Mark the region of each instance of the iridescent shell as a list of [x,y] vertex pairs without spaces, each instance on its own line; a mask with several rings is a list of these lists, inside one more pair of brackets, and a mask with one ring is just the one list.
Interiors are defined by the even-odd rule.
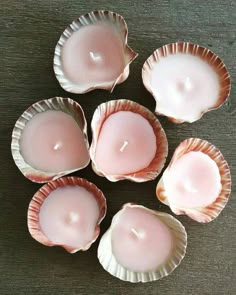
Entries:
[[[92,167],[95,173],[99,175],[105,177],[109,180],[114,182],[125,179],[130,180],[136,182],[143,182],[155,179],[163,168],[165,163],[168,152],[168,144],[167,140],[166,135],[159,121],[153,113],[143,106],[133,101],[122,99],[124,100],[113,100],[102,104],[98,106],[94,113],[91,124],[92,134],[92,142],[90,148],[90,155],[92,162]],[[120,111],[130,111],[139,114],[145,118],[149,122],[153,129],[156,136],[157,147],[156,154],[153,160],[148,167],[134,173],[122,175],[109,175],[100,170],[97,166],[95,160],[96,148],[100,132],[105,121],[109,116]]]
[[[122,280],[127,281],[134,283],[141,282],[148,282],[158,280],[170,274],[181,262],[185,255],[187,246],[187,234],[183,225],[176,219],[172,216],[166,213],[155,211],[139,205],[128,203],[123,206],[123,207],[113,218],[112,222],[110,227],[101,238],[98,248],[98,257],[99,261],[104,269],[112,275]],[[156,270],[144,272],[136,272],[126,268],[119,263],[113,253],[112,244],[112,231],[116,225],[116,221],[121,215],[123,211],[128,207],[134,208],[135,207],[142,208],[153,214],[166,225],[169,229],[173,238],[173,249],[171,254],[167,260],[162,265],[158,266]],[[142,254],[145,256],[145,253]]]
[[53,110],[62,111],[72,116],[77,123],[83,133],[85,140],[85,144],[89,150],[89,145],[87,135],[87,124],[82,107],[76,102],[69,98],[54,97],[50,99],[44,100],[37,102],[30,107],[20,116],[15,125],[13,131],[12,136],[11,149],[12,155],[16,165],[25,177],[29,179],[34,182],[42,183],[57,179],[58,178],[65,175],[84,168],[89,164],[89,160],[85,166],[75,169],[67,171],[61,171],[60,173],[40,171],[34,168],[25,162],[20,150],[20,139],[25,126],[29,120],[37,114],[49,110]]
[[[145,62],[142,69],[142,75],[143,83],[146,88],[153,96],[156,101],[156,107],[155,112],[160,115],[168,116],[168,119],[174,123],[193,122],[201,118],[206,112],[219,108],[222,104],[226,102],[230,93],[231,86],[229,73],[224,63],[218,56],[208,49],[198,45],[187,42],[177,42],[175,43],[167,44],[155,50],[153,53]],[[160,60],[170,55],[180,54],[179,53],[192,55],[198,57],[207,64],[211,67],[218,77],[219,89],[218,98],[217,96],[216,101],[213,105],[209,105],[204,111],[199,111],[198,117],[191,120],[186,120],[180,117],[172,115],[171,118],[168,114],[167,110],[165,111],[160,109],[159,102],[160,98],[157,92],[153,87],[151,83],[154,66],[160,62]]]
[[[128,37],[128,28],[124,18],[120,15],[110,11],[100,10],[96,10],[81,16],[73,21],[65,30],[61,36],[57,44],[55,49],[54,60],[54,71],[57,78],[62,88],[69,92],[82,94],[90,91],[96,89],[103,89],[108,90],[112,92],[115,86],[123,82],[128,78],[129,74],[129,67],[132,62],[137,56],[138,54],[131,49],[128,45],[127,41]],[[116,31],[120,37],[123,43],[123,52],[125,63],[123,71],[115,80],[109,81],[94,85],[90,86],[75,83],[68,78],[65,74],[63,68],[61,55],[63,46],[75,31],[76,32],[85,26],[97,24],[98,23],[107,25]]]
[[[156,194],[158,199],[163,203],[169,206],[174,213],[178,215],[184,214],[188,216],[196,221],[204,223],[210,222],[218,216],[224,208],[229,198],[231,191],[231,179],[230,170],[228,165],[221,152],[212,144],[204,140],[197,138],[190,138],[183,141],[176,149],[170,163],[164,172],[160,180],[157,185],[156,190]],[[184,208],[178,208],[171,203],[164,184],[163,179],[165,172],[170,168],[172,164],[185,154],[192,151],[199,151],[206,154],[213,160],[214,160],[219,169],[221,180],[222,189],[219,195],[213,203],[206,207],[190,208],[192,209]]]
[[[55,180],[44,185],[36,192],[31,201],[29,205],[28,212],[28,228],[31,235],[35,240],[42,244],[46,246],[59,246],[63,248],[70,253],[74,253],[81,250],[84,251],[88,249],[92,244],[96,240],[100,233],[100,222],[105,218],[107,208],[105,196],[103,195],[102,191],[97,188],[94,184],[90,182],[85,179],[74,177],[64,177],[59,179]],[[81,248],[73,248],[69,246],[65,245],[57,244],[53,244],[44,234],[41,230],[39,222],[39,215],[40,209],[44,201],[48,196],[51,192],[60,187],[64,187],[67,186],[79,186],[83,187],[91,193],[93,194],[99,206],[100,211],[100,215],[98,219],[96,229],[95,227],[94,235],[93,239]]]

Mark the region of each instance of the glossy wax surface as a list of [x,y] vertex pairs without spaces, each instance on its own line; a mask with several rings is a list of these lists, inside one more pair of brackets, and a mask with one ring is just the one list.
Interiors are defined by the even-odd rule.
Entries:
[[96,226],[100,213],[98,204],[93,194],[89,192],[84,188],[79,186],[68,186],[64,187],[61,187],[51,192],[42,205],[39,214],[39,222],[41,229],[48,239],[54,243],[65,245],[77,248],[84,247],[93,240]]
[[125,66],[124,53],[124,45],[118,32],[113,28],[107,24],[97,23],[97,24],[81,27],[78,31],[74,32],[64,45],[62,49],[62,64],[65,74],[72,82],[83,85],[86,88],[91,86],[100,85],[107,82],[111,82],[118,78],[118,77],[123,71]]
[[116,219],[114,222],[114,227],[112,231],[112,251],[118,262],[123,266],[134,271],[149,271],[157,269],[160,265],[166,261],[171,254],[173,247],[173,240],[172,235],[168,227],[155,215],[149,211],[143,208],[133,207],[134,208],[126,207]]
[[89,160],[89,156],[84,136],[80,128],[74,119],[69,115],[61,111],[54,111],[50,110],[45,112],[39,113],[32,118],[26,125],[23,131],[20,141],[20,150],[23,157],[26,162],[33,167],[38,170],[46,172],[62,172],[62,171],[75,169],[84,166]]
[[104,123],[101,129],[96,147],[95,160],[97,167],[103,172],[112,175],[121,175],[138,171],[148,166],[153,159],[156,153],[156,137],[152,127],[148,121],[139,114],[128,111],[120,111],[109,116]]
[[161,57],[158,63],[156,63],[153,70],[151,83],[153,88],[158,107],[158,111],[171,117],[188,121],[193,121],[197,119],[202,112],[213,106],[217,101],[219,93],[219,80],[217,75],[210,65],[199,57],[188,54],[179,53],[175,54],[172,54],[165,57]]
[[192,208],[210,205],[214,202],[219,195],[222,187],[221,183],[221,179],[218,167],[215,162],[207,155],[201,152],[194,152],[194,151],[186,154],[181,157],[175,162],[172,165],[163,175],[164,186],[167,192],[169,201],[173,204],[185,208]]

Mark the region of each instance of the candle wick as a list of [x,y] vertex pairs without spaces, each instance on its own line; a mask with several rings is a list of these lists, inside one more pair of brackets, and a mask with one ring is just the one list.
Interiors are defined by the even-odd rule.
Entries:
[[135,228],[131,228],[131,232],[138,238],[143,238],[144,237],[144,233],[136,230]]
[[192,88],[190,77],[187,77],[185,81],[185,87],[188,91],[189,90]]
[[121,151],[122,153],[128,144],[128,141],[125,140],[123,144],[120,149],[120,153]]
[[78,213],[76,213],[72,211],[72,212],[69,213],[69,219],[70,223],[74,223],[78,221],[79,217]]
[[58,150],[61,146],[61,143],[56,143],[53,148],[54,150]]
[[192,193],[196,193],[199,191],[190,184],[192,183],[186,182],[184,185],[185,189],[190,192]]
[[101,61],[102,59],[101,55],[95,53],[91,51],[89,53],[91,58],[92,58],[93,61]]

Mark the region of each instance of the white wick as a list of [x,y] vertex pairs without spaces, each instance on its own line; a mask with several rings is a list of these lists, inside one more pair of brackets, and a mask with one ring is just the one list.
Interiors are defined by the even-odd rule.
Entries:
[[102,59],[101,55],[95,53],[91,51],[89,52],[91,59],[92,57],[93,61],[98,62],[96,61],[101,61]]
[[135,228],[131,228],[131,232],[138,238],[142,238],[140,239],[144,238],[144,234],[145,236],[144,232],[140,231],[142,232],[136,230]]
[[199,191],[190,184],[192,183],[186,182],[185,182],[184,187],[186,190],[192,193],[196,193]]
[[187,77],[185,81],[185,86],[186,90],[190,90],[192,87],[191,81],[189,77]]
[[53,148],[54,150],[58,150],[61,146],[61,143],[56,143]]
[[80,216],[76,213],[72,211],[69,213],[69,221],[70,223],[74,223],[78,221],[79,217]]
[[122,153],[128,144],[128,141],[125,140],[123,144],[120,149],[120,153],[121,151]]

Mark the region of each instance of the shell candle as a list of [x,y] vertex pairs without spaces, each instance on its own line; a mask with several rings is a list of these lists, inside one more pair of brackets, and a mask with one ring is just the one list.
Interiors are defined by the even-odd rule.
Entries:
[[218,108],[225,102],[229,95],[230,89],[230,79],[229,74],[223,62],[212,52],[206,48],[186,42],[180,42],[166,45],[156,50],[147,60],[144,64],[142,72],[143,82],[148,91],[153,95],[156,101],[156,113],[168,116],[170,120],[176,123],[187,122],[193,122],[201,118],[204,113],[210,110]]
[[197,138],[191,138],[184,141],[178,146],[168,167],[163,174],[163,175],[157,186],[157,195],[158,199],[169,206],[175,214],[185,214],[197,221],[202,222],[208,222],[217,217],[224,207],[227,202],[231,188],[231,182],[230,171],[227,163],[224,159],[220,151],[214,146],[208,142]]
[[24,175],[33,181],[40,182],[46,182],[87,166],[90,160],[88,149],[87,133],[87,126],[82,108],[75,102],[69,99],[55,98],[43,101],[35,104],[22,114],[17,122],[13,132],[12,149],[13,156],[18,167],[20,168]]
[[111,90],[112,91],[116,84],[124,81],[129,76],[129,64],[135,59],[137,55],[127,44],[128,29],[124,19],[119,15],[109,11],[93,11],[75,20],[63,33],[55,49],[54,64],[55,74],[61,85],[66,91],[77,93],[84,93],[92,90],[96,88]]
[[49,246],[63,246],[69,253],[74,253],[80,250],[87,250],[99,235],[100,229],[99,225],[106,213],[106,201],[104,196],[100,190],[93,184],[83,179],[72,177],[58,179],[43,186],[34,196],[29,206],[28,215],[28,226],[32,237],[42,244]]
[[146,282],[159,279],[167,275],[177,267],[183,258],[185,254],[187,243],[187,235],[182,224],[170,215],[165,213],[157,212],[135,204],[126,204],[113,218],[111,226],[101,239],[98,249],[98,258],[103,267],[110,273],[120,279],[133,282]]
[[156,117],[148,110],[142,106],[134,102],[126,100],[117,100],[108,102],[100,105],[95,112],[92,121],[93,139],[90,150],[90,154],[93,164],[93,168],[96,173],[107,178],[112,181],[117,181],[123,179],[129,179],[137,182],[141,182],[154,179],[162,169],[167,155],[167,140],[164,131]]

